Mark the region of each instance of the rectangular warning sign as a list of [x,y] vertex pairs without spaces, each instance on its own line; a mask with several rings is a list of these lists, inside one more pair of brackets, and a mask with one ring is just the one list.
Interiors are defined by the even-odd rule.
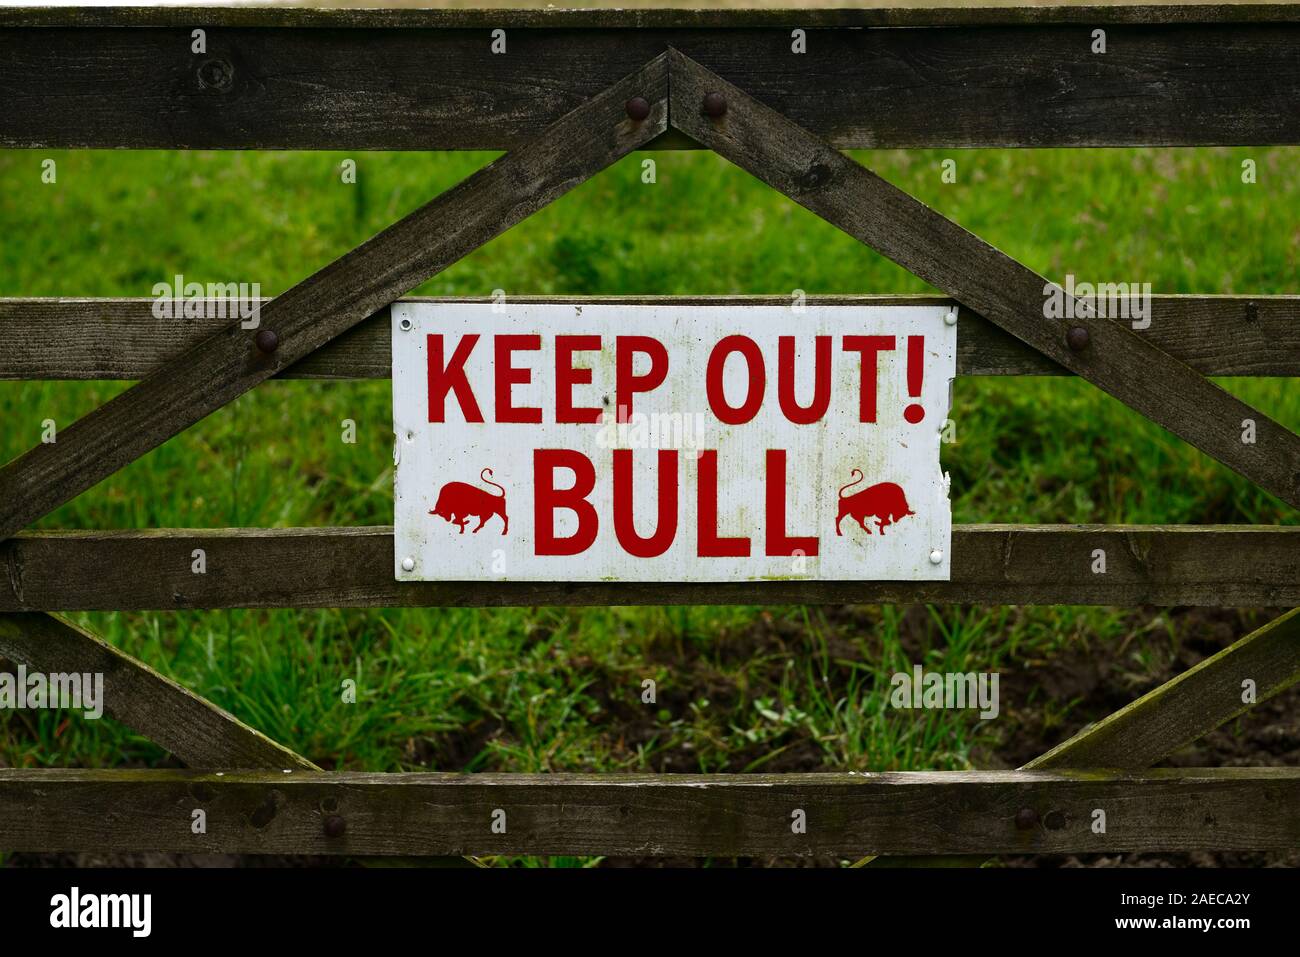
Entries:
[[948,580],[952,513],[938,455],[955,369],[956,327],[947,307],[501,303],[397,303],[392,308],[396,572],[398,580],[718,582],[767,579]]

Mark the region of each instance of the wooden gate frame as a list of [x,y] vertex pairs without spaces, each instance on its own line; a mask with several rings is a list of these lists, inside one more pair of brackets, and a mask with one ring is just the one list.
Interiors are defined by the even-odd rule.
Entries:
[[[377,357],[388,304],[633,150],[679,135],[714,151],[941,290],[962,307],[963,370],[1075,373],[1295,507],[1300,504],[1300,438],[1204,378],[1239,366],[1228,348],[1197,356],[1187,343],[1086,314],[1061,326],[1042,318],[1046,280],[856,163],[821,138],[671,47],[550,124],[531,139],[265,305],[257,332],[222,323],[153,367],[141,382],[62,431],[57,444],[39,445],[0,469],[0,559],[9,588],[0,590],[0,652],[37,670],[105,672],[107,713],[163,746],[194,770],[0,770],[0,847],[16,850],[155,850],[374,855],[560,854],[773,856],[947,855],[1212,849],[1293,849],[1300,838],[1300,770],[1290,768],[1150,769],[1153,763],[1245,712],[1243,681],[1253,681],[1260,702],[1300,680],[1300,609],[1291,611],[1017,771],[705,775],[329,774],[52,611],[136,608],[867,601],[1300,604],[1300,527],[967,526],[954,529],[951,583],[794,582],[724,585],[396,583],[391,578],[392,529],[164,530],[129,532],[23,532],[26,526],[274,375],[329,375],[341,365],[387,374]],[[84,302],[8,300],[0,304],[0,343],[17,343],[23,327],[43,318],[70,326],[98,307]],[[1196,315],[1203,331],[1231,315],[1258,319],[1261,300],[1178,298],[1160,301],[1156,315]],[[21,379],[42,363],[74,378],[67,349],[47,332],[43,353],[0,354],[0,377]],[[169,572],[200,544],[220,559],[221,572],[190,581]],[[1300,372],[1296,338],[1257,347],[1274,375]],[[1116,559],[1102,584],[1068,571],[1104,545]],[[127,326],[147,312],[147,302],[120,301],[104,309]],[[1297,299],[1279,296],[1265,305],[1295,322]],[[494,808],[508,808],[509,834],[491,832]],[[206,809],[208,833],[192,834],[190,812]],[[1246,418],[1256,421],[1256,444],[1240,442]],[[791,833],[794,809],[806,813],[807,833]],[[1105,833],[1091,829],[1095,808],[1107,810]]]

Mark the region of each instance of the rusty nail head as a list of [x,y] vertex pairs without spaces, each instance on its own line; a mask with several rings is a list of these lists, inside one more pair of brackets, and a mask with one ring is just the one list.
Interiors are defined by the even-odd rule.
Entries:
[[649,102],[643,97],[638,96],[630,99],[626,102],[625,107],[627,115],[634,121],[640,122],[646,119],[650,114],[651,108]]
[[710,92],[705,95],[703,101],[703,110],[706,115],[712,118],[721,118],[727,111],[727,104],[726,100],[722,94],[715,92]]
[[263,329],[258,331],[255,337],[255,343],[258,349],[265,354],[269,354],[273,352],[278,348],[279,342],[278,334],[272,330],[268,329]]
[[1089,333],[1087,329],[1080,326],[1070,328],[1066,335],[1066,342],[1069,348],[1076,353],[1081,352],[1088,347],[1090,339]]
[[1037,812],[1030,808],[1022,808],[1017,813],[1015,817],[1015,823],[1017,828],[1021,830],[1027,830],[1033,828],[1038,822],[1038,816]]
[[327,837],[334,838],[342,837],[346,830],[346,823],[343,817],[336,815],[330,815],[324,819],[323,826],[324,832]]

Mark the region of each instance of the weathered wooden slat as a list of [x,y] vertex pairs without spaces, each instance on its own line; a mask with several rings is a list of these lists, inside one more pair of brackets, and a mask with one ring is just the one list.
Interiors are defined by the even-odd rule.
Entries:
[[[1300,527],[1198,526],[1051,526],[973,525],[954,528],[950,582],[800,582],[787,580],[747,583],[400,583],[394,580],[394,543],[390,527],[76,532],[25,532],[0,546],[0,611],[125,610],[254,607],[319,607],[881,603],[1172,605],[1290,607],[1300,603]],[[193,550],[205,550],[207,574],[192,574]],[[1091,572],[1098,547],[1107,553],[1106,574]]]
[[[262,312],[258,332],[241,329],[237,321],[165,365],[148,378],[61,431],[57,443],[38,445],[0,470],[0,539],[6,538],[340,334],[663,131],[667,121],[667,65],[662,56],[619,81],[548,128],[539,139],[504,156],[271,301]],[[635,95],[650,102],[649,117],[639,122],[629,118],[624,104]],[[268,356],[255,343],[269,332],[278,336],[279,347]]]
[[[94,850],[376,855],[573,854],[716,856],[850,856],[865,853],[1080,853],[1185,850],[1291,850],[1300,839],[1300,768],[1218,768],[1197,770],[949,772],[690,775],[412,774],[136,771],[0,770],[0,846],[25,851]],[[207,834],[192,833],[192,811],[206,810]],[[1094,808],[1106,810],[1106,833],[1094,833],[1091,826]],[[1036,812],[1036,824],[1018,828],[1017,816],[1024,808]],[[801,810],[806,832],[791,827]]]
[[[1300,77],[1293,68],[1300,30],[1294,8],[1186,11],[1112,14],[1104,56],[1091,53],[1092,31],[1108,17],[1058,6],[1047,11],[1016,11],[1003,18],[1039,22],[954,29],[836,29],[837,21],[899,18],[906,14],[847,11],[743,14],[739,11],[590,11],[578,15],[412,11],[235,11],[146,14],[147,30],[77,26],[131,15],[101,11],[70,15],[0,11],[0,146],[43,148],[515,149],[625,75],[630,64],[645,62],[672,45],[838,148],[1300,144]],[[943,15],[956,22],[996,23],[997,13],[955,10]],[[191,29],[209,22],[206,54],[191,53]],[[301,17],[314,21],[311,27],[268,29],[254,24]],[[809,29],[807,54],[791,52],[791,27]],[[492,55],[490,30],[507,28],[507,53]],[[74,25],[35,30],[17,25],[38,19]],[[474,18],[478,26],[440,29],[455,18]],[[522,25],[535,17],[556,28],[535,29]],[[677,138],[657,146],[693,145]]]
[[[1293,507],[1300,507],[1300,436],[1224,391],[1123,323],[1101,317],[1045,319],[1044,278],[1017,262],[676,50],[672,56],[670,120],[672,125],[939,289],[1158,424],[1222,462]],[[716,120],[705,116],[701,102],[709,92],[726,96],[726,115]],[[1066,346],[1067,329],[1085,331],[1090,341],[1080,352]],[[1255,443],[1242,442],[1245,420],[1254,422]]]
[[533,28],[603,29],[667,27],[884,27],[975,26],[1049,23],[1082,25],[1196,23],[1296,22],[1300,14],[1293,3],[1108,3],[1070,5],[1006,4],[997,6],[932,5],[825,8],[762,6],[746,8],[525,8],[405,9],[203,6],[40,6],[0,8],[0,26],[211,27],[219,26],[450,29]]
[[[1078,767],[1103,767],[1136,770],[1147,768],[1253,708],[1243,701],[1245,680],[1253,682],[1256,702],[1262,702],[1300,681],[1300,608],[1274,620],[1079,733],[1023,766],[1020,770],[1039,770]],[[982,854],[959,858],[867,858],[854,866],[891,867],[979,866],[987,859]]]
[[[1255,702],[1262,702],[1300,681],[1300,609],[1295,609],[1255,631],[1025,765],[1025,769],[1051,769],[1093,766],[1142,769],[1161,761],[1175,751],[1250,710]],[[1250,704],[1242,700],[1249,680],[1254,697]]]
[[[142,379],[227,324],[224,318],[168,319],[153,315],[154,299],[0,298],[0,380]],[[1300,376],[1300,296],[1216,296],[1152,295],[1150,328],[1142,332],[1153,344],[1203,374],[1229,376]],[[348,332],[278,374],[280,378],[367,379],[389,378],[391,370],[391,346],[388,310],[386,306]],[[957,368],[959,375],[1069,375],[1069,371],[965,307],[959,307]],[[513,301],[569,303],[576,306],[605,303],[732,305],[787,304],[788,296],[678,297],[656,296],[586,297],[520,296]],[[952,299],[933,296],[810,296],[808,304],[871,305],[955,305]],[[417,297],[402,302],[487,302],[483,297]]]
[[43,614],[0,614],[0,654],[42,673],[96,673],[104,675],[104,713],[171,752],[191,768],[281,769],[319,770],[314,764],[255,730],[223,710],[89,632],[61,618]]

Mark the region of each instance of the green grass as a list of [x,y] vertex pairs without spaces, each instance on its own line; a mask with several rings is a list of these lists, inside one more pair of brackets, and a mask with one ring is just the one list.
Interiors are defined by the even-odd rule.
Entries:
[[[1126,611],[1072,608],[888,609],[745,608],[290,611],[77,615],[78,620],[323,766],[373,770],[426,769],[739,771],[784,768],[895,769],[968,767],[997,749],[998,722],[980,724],[972,712],[894,712],[886,706],[889,674],[917,662],[942,671],[992,670],[1125,639],[1138,626]],[[278,293],[488,161],[488,154],[357,154],[358,185],[339,182],[340,153],[0,152],[0,296],[144,296],[178,271],[193,281],[260,281],[264,295]],[[1049,278],[1149,282],[1157,293],[1300,292],[1300,184],[1294,174],[1300,150],[890,151],[857,154],[866,164]],[[925,284],[708,153],[658,153],[632,156],[418,289],[421,294],[670,294],[927,292]],[[392,517],[389,383],[270,382],[44,519],[40,528],[388,524]],[[1283,505],[1085,384],[1071,380],[961,380],[955,390],[956,443],[944,448],[957,521],[1126,522],[1292,522]],[[0,717],[0,765],[43,766],[157,763],[167,756],[119,726],[52,713]],[[65,426],[125,387],[118,383],[0,383],[0,461],[38,443],[45,418]],[[1300,391],[1277,379],[1223,383],[1292,429],[1300,428]],[[1241,159],[1257,159],[1259,183],[1240,183]],[[940,160],[957,159],[958,183],[941,183]],[[41,159],[57,160],[58,183],[41,183]],[[358,681],[358,704],[341,703],[343,679]],[[657,704],[641,704],[643,679],[657,681]],[[357,422],[357,444],[341,442],[341,420]],[[657,183],[641,183],[641,162],[655,160]],[[1063,715],[1071,701],[1047,703]]]

